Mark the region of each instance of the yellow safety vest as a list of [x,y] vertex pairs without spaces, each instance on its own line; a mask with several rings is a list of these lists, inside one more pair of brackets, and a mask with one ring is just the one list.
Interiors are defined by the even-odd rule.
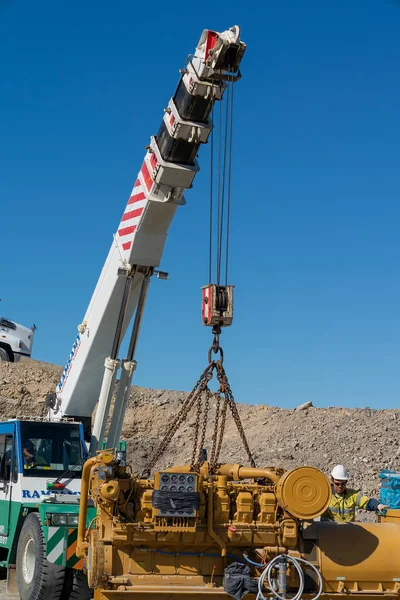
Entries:
[[321,521],[333,521],[345,523],[354,522],[355,520],[355,512],[356,508],[365,509],[370,499],[360,491],[352,489],[346,489],[343,494],[337,494],[333,493],[329,507],[321,517]]

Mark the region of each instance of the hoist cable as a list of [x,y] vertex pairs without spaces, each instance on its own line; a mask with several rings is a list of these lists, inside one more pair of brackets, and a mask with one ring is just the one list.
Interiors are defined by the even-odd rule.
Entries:
[[[230,98],[229,91],[229,79],[228,81],[228,85],[226,101],[224,130],[220,132],[221,138],[223,134],[223,156],[222,161],[221,194],[221,210],[219,228],[220,226],[219,234],[220,244],[218,258],[218,269],[219,273],[218,282],[218,287],[221,282],[221,271],[223,251],[224,215],[225,217],[226,181],[227,159],[227,147],[229,123]],[[226,248],[225,253],[226,255]]]
[[210,117],[212,128],[210,135],[210,164],[209,241],[209,262],[208,269],[209,283],[212,282],[214,268],[215,282],[218,288],[222,285],[228,286],[230,233],[231,225],[231,186],[232,164],[233,130],[234,88],[233,82],[234,78],[233,70],[229,69],[227,80],[225,99],[225,108],[220,101],[218,116],[213,102]]
[[[211,283],[212,279],[212,253],[213,213],[213,173],[214,151],[214,129],[213,125],[214,105],[214,97],[212,100],[212,105],[210,119],[212,126],[210,137],[210,190],[209,221],[209,272],[208,283]],[[214,95],[214,89],[213,91],[213,97]]]
[[[229,142],[229,149],[228,172],[228,187],[227,210],[226,244],[226,261],[225,265],[226,269],[225,276],[225,285],[228,285],[229,252],[230,232],[230,222],[231,200],[231,182],[232,160],[233,132],[233,119],[234,99],[234,95],[233,74],[232,79],[230,83],[230,92],[231,96],[230,101],[230,129],[229,133],[230,137]],[[228,90],[229,93],[229,87]]]
[[221,148],[222,126],[222,103],[220,103],[219,108],[219,115],[218,138],[218,164],[217,187],[218,191],[217,214],[217,243],[216,264],[217,286],[220,287],[220,261],[219,263],[220,248],[222,241],[220,236],[221,218]]

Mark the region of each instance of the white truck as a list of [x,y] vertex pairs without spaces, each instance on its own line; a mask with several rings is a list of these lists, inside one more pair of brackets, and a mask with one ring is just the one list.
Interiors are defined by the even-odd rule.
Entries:
[[6,318],[0,316],[0,361],[13,362],[18,362],[22,356],[29,357],[31,354],[36,326],[34,325],[30,328],[26,327]]

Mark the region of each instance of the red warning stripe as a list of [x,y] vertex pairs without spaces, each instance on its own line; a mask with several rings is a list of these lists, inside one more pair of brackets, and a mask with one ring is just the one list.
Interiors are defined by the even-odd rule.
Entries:
[[153,183],[152,179],[145,161],[144,161],[141,168],[141,173],[145,184],[148,191],[150,191],[152,187]]
[[144,209],[143,207],[124,213],[122,217],[121,222],[123,222],[139,216],[141,215]]
[[119,236],[122,237],[129,234],[134,233],[137,227],[138,226],[134,225],[132,226],[120,229],[118,231]]
[[142,200],[146,200],[146,197],[144,193],[140,193],[136,195],[132,195],[129,199],[128,204],[129,205]]
[[152,154],[150,158],[150,163],[152,168],[154,169],[156,167],[157,163],[157,159],[155,155],[156,154]]
[[139,179],[138,177],[134,185],[134,188],[140,186],[141,184]]
[[130,249],[132,245],[132,241],[128,241],[130,242],[126,242],[122,244],[122,248],[125,250],[129,250]]

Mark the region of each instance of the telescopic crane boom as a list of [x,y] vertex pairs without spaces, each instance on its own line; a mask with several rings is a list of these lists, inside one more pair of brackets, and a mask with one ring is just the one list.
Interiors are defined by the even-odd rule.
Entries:
[[193,56],[189,57],[175,92],[169,102],[157,134],[152,137],[99,279],[82,323],[78,327],[78,333],[54,396],[48,400],[48,413],[50,418],[72,417],[89,422],[94,409],[98,403],[90,450],[93,454],[102,444],[114,386],[119,366],[118,354],[121,342],[136,310],[127,359],[122,362],[122,370],[107,445],[114,448],[118,441],[135,364],[134,355],[150,278],[160,263],[168,230],[178,206],[185,204],[184,191],[192,186],[194,178],[199,169],[196,158],[201,144],[206,143],[212,128],[211,113],[215,101],[220,101],[227,86],[240,78],[239,66],[246,47],[239,37],[239,28],[235,26],[221,33],[204,29]]

